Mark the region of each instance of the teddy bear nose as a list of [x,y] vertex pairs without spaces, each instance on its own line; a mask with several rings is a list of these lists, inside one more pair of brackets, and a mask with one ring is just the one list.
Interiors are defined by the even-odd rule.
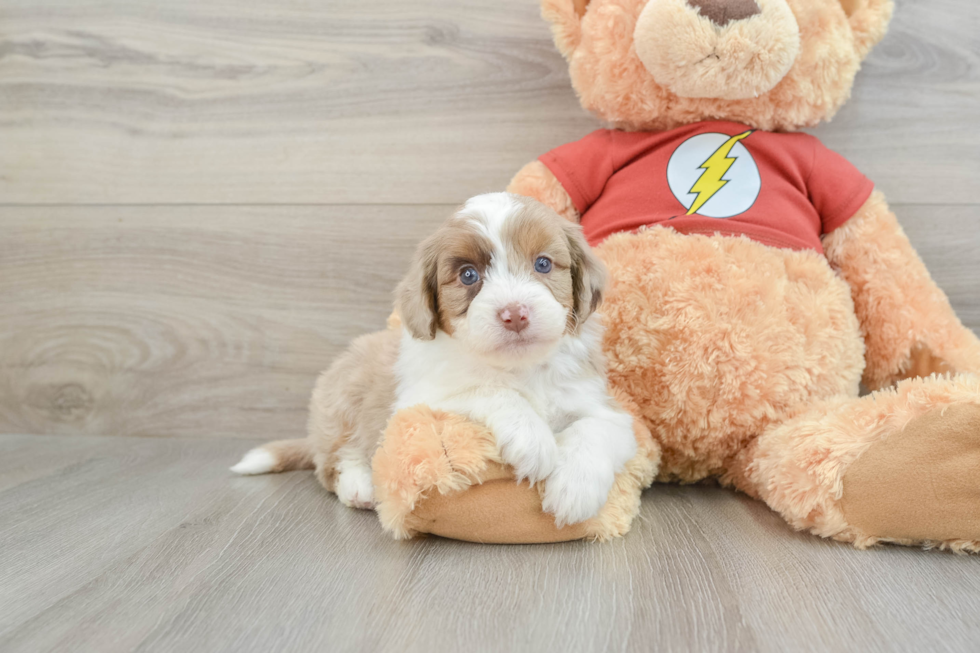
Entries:
[[744,19],[762,12],[755,0],[686,0],[688,5],[698,9],[700,14],[719,26],[725,26],[730,22]]

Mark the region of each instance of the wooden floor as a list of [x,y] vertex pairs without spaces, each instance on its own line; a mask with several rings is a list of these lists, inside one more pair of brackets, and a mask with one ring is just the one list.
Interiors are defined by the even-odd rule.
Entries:
[[[622,651],[979,650],[980,558],[888,547],[866,552],[792,532],[761,504],[716,488],[657,486],[645,495],[641,517],[627,538],[603,545],[484,547],[433,539],[397,544],[382,534],[372,514],[345,510],[304,474],[238,479],[226,470],[256,440],[299,435],[313,378],[352,337],[384,325],[391,291],[417,241],[468,195],[501,188],[523,163],[600,125],[581,110],[533,0],[0,0],[0,435],[0,505],[0,651],[279,651],[618,650]],[[917,248],[966,324],[980,332],[980,6],[975,0],[898,0],[893,29],[864,66],[848,106],[813,133],[855,163],[884,191]]]
[[[353,336],[381,328],[390,309],[390,294],[418,240],[468,196],[502,188],[524,163],[601,125],[580,107],[534,0],[0,0],[0,433],[266,438],[302,432],[311,382]],[[980,58],[980,6],[973,0],[899,0],[891,31],[863,67],[849,104],[814,133],[864,171],[885,194],[966,324],[980,329]]]
[[303,472],[252,478],[232,477],[225,471],[245,444],[227,439],[0,436],[0,650],[5,652],[84,651],[720,651],[976,651],[980,635],[980,558],[891,547],[865,552],[792,532],[761,504],[714,487],[657,487],[647,493],[639,520],[628,537],[606,544],[577,543],[529,546],[482,546],[437,539],[395,542],[383,535],[373,514],[345,508]]

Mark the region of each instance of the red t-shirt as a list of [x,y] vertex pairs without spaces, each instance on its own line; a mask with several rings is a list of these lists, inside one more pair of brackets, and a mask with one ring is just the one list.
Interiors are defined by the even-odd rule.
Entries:
[[581,140],[557,148],[539,158],[563,185],[581,215],[581,226],[593,246],[615,232],[634,231],[646,225],[664,225],[686,234],[742,235],[771,246],[822,251],[820,236],[835,230],[855,214],[871,194],[874,184],[845,159],[822,145],[817,138],[801,133],[776,133],[754,130],[738,123],[715,121],[692,124],[662,133],[597,130]]

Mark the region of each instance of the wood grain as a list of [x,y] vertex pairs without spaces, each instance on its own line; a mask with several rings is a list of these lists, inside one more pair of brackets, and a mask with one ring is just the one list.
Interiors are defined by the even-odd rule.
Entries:
[[[352,0],[192,2],[0,0],[0,366],[0,432],[248,437],[265,438],[302,433],[308,392],[314,377],[353,336],[381,327],[390,307],[390,293],[417,241],[460,201],[472,193],[501,188],[521,163],[596,126],[577,106],[563,63],[532,0],[375,2],[370,11]],[[937,279],[968,326],[980,328],[977,267],[980,251],[977,115],[979,7],[965,0],[942,0],[928,4],[900,1],[892,31],[867,64],[850,105],[815,133],[856,162],[885,190]]]
[[[0,14],[0,203],[48,204],[53,203],[456,203],[478,192],[502,188],[518,167],[553,147],[581,137],[600,124],[580,109],[535,0],[374,0],[369,7],[353,0],[219,0],[214,2],[135,0],[3,0]],[[977,98],[980,93],[980,8],[971,0],[899,1],[891,31],[866,64],[850,101],[833,122],[814,130],[826,143],[854,161],[895,203],[975,204],[978,190]]]
[[44,207],[5,209],[0,255],[0,432],[93,433],[267,438],[305,433],[306,405],[315,375],[356,335],[383,328],[391,307],[391,293],[418,241],[452,211],[452,207],[113,207],[91,208]]
[[[0,489],[0,649],[6,652],[87,651],[252,651],[291,650],[432,652],[453,650],[682,651],[975,650],[980,624],[972,616],[980,606],[977,558],[891,547],[863,551],[793,532],[761,503],[714,487],[654,486],[644,497],[641,515],[629,536],[606,544],[575,543],[541,546],[482,546],[437,539],[395,543],[382,533],[373,514],[344,508],[305,472],[249,478],[233,477],[225,469],[249,445],[229,440],[0,436],[0,479],[32,457],[38,472]],[[87,446],[65,451],[73,439]]]
[[[354,336],[382,328],[391,307],[391,293],[418,241],[453,210],[451,206],[338,206],[334,207],[22,207],[5,209],[0,247],[0,433],[99,434],[199,437],[212,436],[265,439],[303,434],[308,397],[316,375]],[[896,209],[925,260],[968,326],[980,331],[980,211],[968,207],[901,206]]]
[[[450,650],[675,651],[975,650],[980,635],[978,559],[890,547],[865,552],[793,532],[762,504],[717,488],[657,486],[648,492],[631,535],[611,543],[486,547],[437,539],[397,543],[383,535],[372,514],[345,509],[304,473],[240,479],[224,471],[257,439],[301,434],[313,378],[352,337],[383,326],[392,291],[416,243],[466,196],[501,188],[523,163],[600,125],[580,109],[535,0],[211,0],[0,0],[0,434],[0,448],[0,651],[437,651]],[[893,28],[865,65],[848,106],[813,132],[860,167],[889,197],[912,240],[966,324],[980,331],[980,225],[979,178],[980,5],[969,0],[898,0]]]

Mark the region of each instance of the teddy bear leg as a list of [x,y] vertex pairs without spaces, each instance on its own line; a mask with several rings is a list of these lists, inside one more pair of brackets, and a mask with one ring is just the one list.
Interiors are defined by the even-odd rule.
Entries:
[[771,427],[736,457],[723,480],[766,502],[796,528],[857,545],[860,549],[882,541],[978,553],[980,546],[980,378],[970,375],[906,380],[894,387],[862,398],[842,397],[819,402],[782,424]]

